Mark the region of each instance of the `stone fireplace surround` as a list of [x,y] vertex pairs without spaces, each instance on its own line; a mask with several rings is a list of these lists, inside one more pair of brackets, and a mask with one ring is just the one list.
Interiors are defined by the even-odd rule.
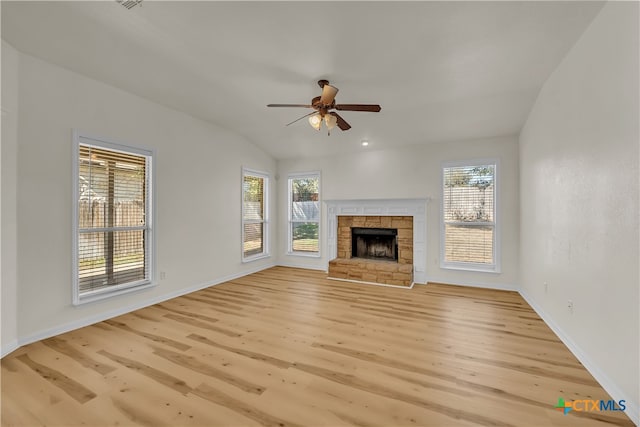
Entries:
[[[396,224],[400,221],[398,217],[407,217],[408,223],[412,222],[413,246],[411,257],[405,253],[402,270],[407,270],[408,264],[413,266],[413,283],[426,283],[426,208],[428,199],[380,199],[358,200],[329,200],[325,201],[327,208],[327,246],[329,263],[334,262],[334,271],[338,254],[338,242],[339,238],[338,227],[338,217],[368,217],[375,222],[374,217],[380,217],[380,221],[386,223],[392,219],[384,217],[395,217]],[[337,260],[343,268],[344,264],[352,261],[341,258]],[[356,278],[355,281],[369,282],[370,281]],[[393,285],[395,283],[383,283]],[[381,282],[376,280],[377,284]]]

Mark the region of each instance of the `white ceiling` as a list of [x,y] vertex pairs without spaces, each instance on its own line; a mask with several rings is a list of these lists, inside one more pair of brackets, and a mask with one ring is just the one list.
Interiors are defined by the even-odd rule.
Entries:
[[[542,85],[601,8],[603,2],[323,2],[219,2],[147,1],[129,11],[114,1],[94,2],[1,2],[2,38],[19,50],[240,133],[278,159],[283,158],[326,155],[361,149],[360,140],[368,139],[374,149],[514,134],[519,132]],[[316,82],[323,77],[339,88],[337,103],[378,103],[383,107],[380,113],[340,112],[352,126],[350,131],[315,132],[304,119],[286,128],[285,124],[311,111],[303,109],[267,108],[268,103],[307,103],[321,92]]]

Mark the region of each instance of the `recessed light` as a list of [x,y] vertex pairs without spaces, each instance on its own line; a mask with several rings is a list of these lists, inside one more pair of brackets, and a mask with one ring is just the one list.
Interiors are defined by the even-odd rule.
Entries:
[[361,145],[365,147],[369,145],[369,142],[366,140],[362,140]]

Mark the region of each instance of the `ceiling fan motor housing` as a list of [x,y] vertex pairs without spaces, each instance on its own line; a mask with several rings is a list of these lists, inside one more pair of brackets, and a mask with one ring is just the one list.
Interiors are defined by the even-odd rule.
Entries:
[[312,107],[316,110],[323,116],[327,113],[329,109],[335,108],[335,100],[333,100],[331,104],[326,105],[321,102],[321,96],[317,96],[312,99],[311,103]]

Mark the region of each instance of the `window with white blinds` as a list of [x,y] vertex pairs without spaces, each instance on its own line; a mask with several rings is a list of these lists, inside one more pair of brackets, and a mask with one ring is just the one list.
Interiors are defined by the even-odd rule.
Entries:
[[320,199],[320,173],[307,173],[301,174],[290,175],[288,180],[289,208],[288,206],[289,226],[289,242],[288,253],[296,255],[300,255],[319,256]]
[[243,260],[248,261],[268,255],[267,234],[267,204],[268,176],[264,173],[252,171],[245,169],[243,171],[242,191],[243,195],[242,214],[242,228]]
[[496,207],[497,197],[497,160],[459,164],[448,164],[443,167],[442,184],[442,214],[441,267],[452,268],[497,272],[499,268],[498,260]]
[[83,136],[78,134],[75,139],[74,233],[75,247],[74,268],[75,274],[74,303],[82,303],[151,284],[152,261],[151,250],[151,166],[152,156],[151,152]]

